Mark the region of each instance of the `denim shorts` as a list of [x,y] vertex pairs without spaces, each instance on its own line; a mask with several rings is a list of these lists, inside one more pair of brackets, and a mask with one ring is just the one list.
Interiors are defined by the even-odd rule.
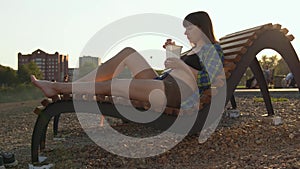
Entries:
[[[165,89],[165,92],[164,90],[167,100],[167,107],[180,108],[183,101],[183,100],[188,97],[194,93],[193,91],[186,83],[179,79],[171,76],[169,73],[166,73],[156,78],[155,79],[163,81]],[[182,90],[182,92],[179,91]],[[181,99],[182,97],[183,99]]]

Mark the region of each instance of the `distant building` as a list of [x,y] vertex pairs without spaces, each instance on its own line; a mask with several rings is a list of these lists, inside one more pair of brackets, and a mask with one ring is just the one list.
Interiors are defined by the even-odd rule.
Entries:
[[82,56],[84,57],[79,57],[79,68],[80,68],[86,63],[94,63],[96,65],[100,65],[101,63],[101,59],[98,57],[86,56]]
[[74,72],[79,70],[77,69],[79,68],[69,68],[68,70],[69,80],[70,82],[73,81],[74,76]]
[[30,54],[28,54],[24,55],[20,53],[18,53],[18,69],[23,65],[31,62],[35,62],[40,69],[43,74],[44,80],[48,80],[63,81],[64,77],[64,76],[68,74],[68,55],[64,55],[60,54],[56,51],[55,54],[49,54],[39,49]]

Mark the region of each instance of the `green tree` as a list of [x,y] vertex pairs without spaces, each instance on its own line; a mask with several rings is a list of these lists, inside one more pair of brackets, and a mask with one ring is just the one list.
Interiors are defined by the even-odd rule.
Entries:
[[266,56],[268,55],[263,55],[261,59],[260,58],[259,62],[262,68],[266,68],[264,67],[268,66],[270,70],[274,70],[278,64],[278,56],[276,55],[274,55],[270,57]]
[[18,78],[20,83],[30,83],[30,75],[35,75],[38,79],[42,79],[43,78],[43,74],[39,68],[36,64],[37,63],[31,62],[30,63],[20,66],[20,67],[17,72]]
[[[266,56],[268,55],[263,55],[259,61],[260,67],[261,65],[262,71],[267,65],[271,71],[271,72],[275,73],[273,72],[277,69],[277,65],[279,64],[278,56],[276,55],[274,55],[270,57]],[[246,82],[246,80],[250,79],[253,75],[252,70],[251,72],[250,68],[247,68],[245,74],[244,72],[244,76],[241,79],[240,83],[238,84],[241,86],[245,86]],[[273,77],[276,74],[272,74]]]
[[17,77],[16,70],[12,69],[12,68],[0,65],[0,85],[3,86],[12,86],[16,84],[17,84]]
[[274,74],[276,75],[280,75],[278,76],[283,75],[287,75],[290,71],[287,64],[284,60],[285,59],[280,59],[278,62],[278,64],[275,69]]

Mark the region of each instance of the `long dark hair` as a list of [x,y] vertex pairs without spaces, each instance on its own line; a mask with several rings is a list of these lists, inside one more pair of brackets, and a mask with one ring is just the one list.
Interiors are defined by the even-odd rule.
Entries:
[[198,11],[200,12],[196,12],[188,14],[185,18],[183,22],[183,26],[186,27],[192,24],[196,26],[202,30],[203,32],[208,38],[212,44],[218,43],[214,35],[213,27],[212,22],[209,16],[206,12],[202,11]]

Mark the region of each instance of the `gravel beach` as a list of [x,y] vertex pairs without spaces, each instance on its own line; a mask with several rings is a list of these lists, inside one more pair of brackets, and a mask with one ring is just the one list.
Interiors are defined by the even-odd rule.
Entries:
[[[66,113],[61,116],[59,127],[59,134],[65,140],[53,140],[52,121],[50,122],[47,134],[46,150],[39,155],[48,157],[47,162],[53,163],[57,169],[81,168],[139,168],[143,169],[154,168],[300,168],[300,109],[299,98],[289,98],[273,102],[275,113],[282,118],[283,124],[277,125],[272,124],[272,118],[261,116],[267,112],[264,103],[252,97],[238,96],[237,101],[240,116],[236,118],[230,118],[224,115],[219,124],[215,132],[203,143],[198,143],[198,135],[188,136],[171,149],[162,154],[156,156],[144,158],[129,158],[118,156],[107,151],[100,147],[91,140],[83,130],[74,113]],[[14,152],[19,163],[16,168],[27,168],[31,160],[30,148],[31,144],[31,136],[37,115],[33,113],[33,109],[40,104],[39,100],[0,104],[0,148],[5,151]],[[129,123],[130,124],[118,125],[114,126],[115,129],[127,135],[138,137],[145,137],[154,135],[160,131],[147,127]],[[119,149],[127,150],[126,144],[121,144]],[[112,124],[120,123],[117,119],[110,119]],[[147,147],[141,147],[141,151],[147,151]],[[173,140],[160,140],[164,142]],[[138,147],[141,145],[134,145]]]

